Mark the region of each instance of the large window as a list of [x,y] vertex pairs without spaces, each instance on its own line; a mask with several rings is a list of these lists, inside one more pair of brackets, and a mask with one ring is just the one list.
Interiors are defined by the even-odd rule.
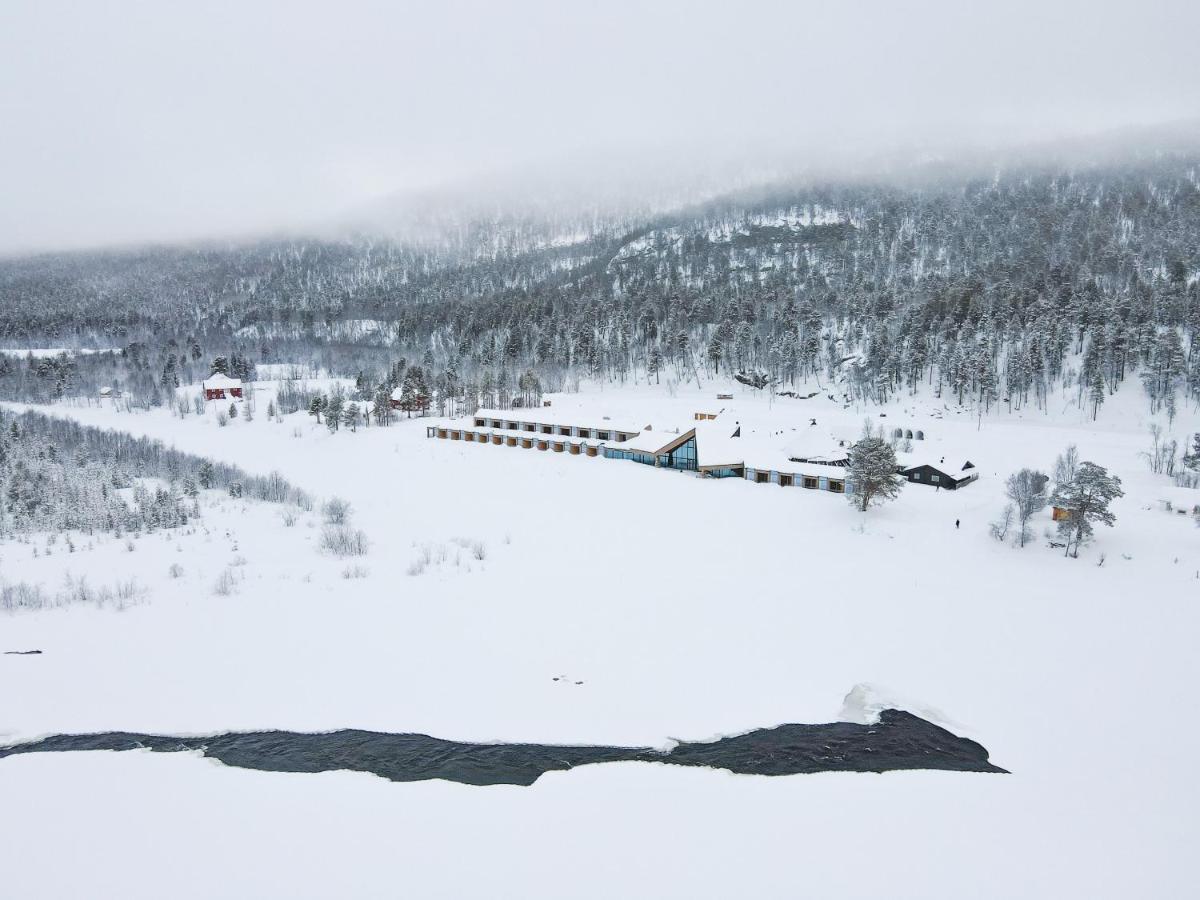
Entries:
[[695,471],[697,467],[696,441],[694,435],[659,460],[661,465],[685,471]]

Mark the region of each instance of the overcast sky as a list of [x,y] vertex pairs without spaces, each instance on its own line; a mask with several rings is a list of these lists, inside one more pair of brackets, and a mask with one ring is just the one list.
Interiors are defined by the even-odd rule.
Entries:
[[870,149],[914,142],[1016,142],[1200,115],[1200,1],[976,2],[968,0],[639,2],[484,2],[327,0],[60,3],[55,0],[0,0],[0,252],[240,234],[323,221],[393,192],[578,162],[610,154],[633,167],[638,154],[675,156],[683,169],[714,152],[755,158],[818,146]]

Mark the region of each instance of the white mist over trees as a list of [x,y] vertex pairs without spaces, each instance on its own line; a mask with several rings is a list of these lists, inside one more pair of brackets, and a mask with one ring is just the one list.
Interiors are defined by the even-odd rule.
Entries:
[[[48,256],[0,261],[0,339],[13,345],[118,347],[117,354],[0,360],[0,396],[42,402],[116,386],[149,406],[169,402],[177,384],[195,383],[215,368],[249,380],[259,364],[287,361],[356,379],[355,403],[383,419],[380,389],[400,389],[405,413],[533,401],[578,379],[702,381],[719,375],[777,387],[830,382],[852,401],[872,403],[923,391],[984,412],[1042,410],[1063,394],[1091,416],[1101,415],[1105,398],[1131,379],[1144,391],[1149,411],[1168,415],[1200,398],[1200,257],[1199,150],[1066,170],[1031,164],[1000,171],[988,180],[917,172],[886,182],[831,181],[738,194],[650,219],[496,218],[465,223],[432,247],[363,236],[342,241],[295,240],[210,248]],[[279,396],[283,412],[307,406],[313,398],[290,390]]]

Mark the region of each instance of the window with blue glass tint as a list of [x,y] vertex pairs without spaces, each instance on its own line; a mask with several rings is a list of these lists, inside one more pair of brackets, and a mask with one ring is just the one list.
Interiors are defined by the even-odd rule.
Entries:
[[693,471],[697,470],[697,458],[695,437],[693,436],[670,452],[667,456],[661,459],[662,465],[682,470]]

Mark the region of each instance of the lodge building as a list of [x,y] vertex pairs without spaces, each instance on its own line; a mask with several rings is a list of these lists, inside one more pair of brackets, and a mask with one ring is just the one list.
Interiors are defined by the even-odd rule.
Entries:
[[467,424],[452,423],[426,426],[427,437],[439,439],[629,461],[660,468],[694,472],[709,478],[742,478],[758,483],[842,493],[852,492],[844,469],[825,469],[815,466],[799,466],[782,454],[761,453],[752,466],[745,459],[739,428],[731,432],[732,425],[697,417],[695,428],[675,432],[654,430],[649,426],[639,428],[605,419],[599,424],[582,424],[578,418],[566,419],[546,408],[531,410],[479,410]]

